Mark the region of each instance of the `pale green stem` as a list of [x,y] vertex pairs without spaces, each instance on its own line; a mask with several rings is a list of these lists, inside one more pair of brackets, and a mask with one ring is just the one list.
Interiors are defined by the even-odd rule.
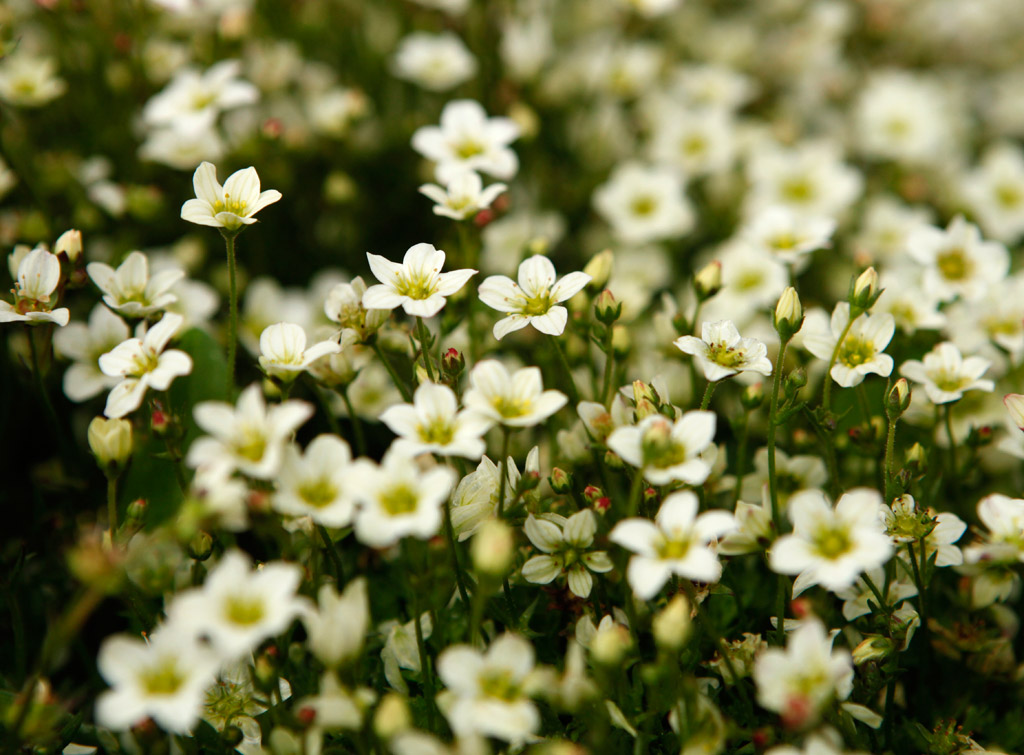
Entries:
[[578,403],[580,398],[566,354],[558,337],[554,336],[550,339],[554,344],[556,352],[558,356],[566,376],[568,393],[571,404],[574,408]]
[[853,324],[855,318],[851,316],[837,341],[832,353],[825,376],[825,384],[823,390],[823,397],[822,406],[827,412],[830,408],[831,388],[834,381],[831,375],[831,371],[837,360],[842,345]]
[[117,505],[117,474],[109,474],[107,478],[107,502],[108,524],[111,539],[112,543],[118,528]]
[[238,312],[237,273],[235,242],[236,232],[221,231],[225,241],[229,276],[229,327],[227,361],[228,372],[227,385],[229,398],[234,395],[235,387],[235,367],[237,347]]
[[717,385],[717,381],[708,381],[700,406],[700,410],[707,410],[714,392]]
[[436,382],[430,357],[429,348],[429,333],[422,317],[417,317],[417,337],[420,343],[420,350],[422,355],[424,366],[429,380],[432,384]]
[[408,388],[398,375],[390,361],[385,356],[378,343],[374,340],[371,345],[371,348],[383,364],[388,372],[394,384],[399,391],[406,402],[412,402],[412,396]]

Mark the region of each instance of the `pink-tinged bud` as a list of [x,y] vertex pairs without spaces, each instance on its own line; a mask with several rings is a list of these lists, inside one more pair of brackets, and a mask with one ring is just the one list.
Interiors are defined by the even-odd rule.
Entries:
[[1020,429],[1024,431],[1024,394],[1019,394],[1011,393],[1005,395],[1003,401],[1006,408],[1011,418]]
[[485,208],[476,213],[473,219],[475,225],[480,228],[486,227],[490,223],[492,222],[495,216],[494,212],[489,208]]
[[887,396],[886,409],[890,420],[895,419],[904,413],[910,404],[911,398],[911,393],[908,382],[905,378],[899,378]]
[[813,613],[813,608],[810,602],[804,598],[797,598],[791,602],[791,608],[794,614],[797,619],[805,619]]
[[584,490],[583,493],[585,501],[590,505],[594,505],[596,501],[604,495],[602,490],[598,487],[593,485],[587,485]]
[[296,711],[296,717],[302,727],[310,727],[315,722],[317,715],[316,709],[310,706],[305,706]]
[[594,307],[596,319],[602,323],[609,325],[613,323],[620,317],[622,309],[622,304],[616,301],[615,297],[610,290],[604,289],[596,298]]
[[554,467],[549,478],[549,482],[553,491],[558,494],[563,495],[570,492],[572,487],[572,475],[560,467]]
[[593,507],[596,512],[600,514],[604,514],[611,508],[611,500],[607,497],[600,497],[593,503]]
[[442,357],[441,362],[441,366],[442,370],[447,377],[454,378],[461,374],[465,367],[465,359],[463,355],[454,348],[449,348]]

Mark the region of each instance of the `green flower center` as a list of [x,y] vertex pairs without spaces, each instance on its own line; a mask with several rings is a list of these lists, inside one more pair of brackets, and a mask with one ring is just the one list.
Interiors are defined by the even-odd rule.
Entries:
[[931,379],[940,390],[948,392],[956,392],[961,390],[970,381],[966,378],[944,370],[933,375]]
[[425,443],[433,443],[443,445],[451,443],[454,438],[455,430],[454,426],[449,422],[442,419],[434,418],[427,424],[422,424],[417,427],[420,440]]
[[137,376],[141,376],[153,371],[157,368],[159,362],[159,358],[156,352],[146,347],[142,347],[139,353],[134,356],[133,363],[133,375]]
[[232,199],[229,194],[225,194],[223,200],[216,200],[213,205],[215,213],[226,212],[240,216],[244,216],[247,205],[247,202],[243,200]]
[[782,233],[770,239],[770,243],[773,249],[777,251],[786,251],[795,249],[799,241],[798,237],[790,233]]
[[687,136],[682,140],[681,147],[682,151],[686,156],[695,157],[707,152],[707,143],[703,136],[696,134]]
[[415,511],[418,505],[419,499],[415,491],[408,485],[404,483],[399,483],[382,492],[380,496],[380,504],[389,516],[398,516],[408,514]]
[[690,549],[692,542],[691,538],[665,538],[656,545],[656,551],[660,559],[667,560],[678,560],[684,558]]
[[142,687],[148,695],[172,695],[178,691],[185,682],[185,677],[178,669],[176,658],[170,657],[161,659],[159,663],[142,671],[139,678]]
[[532,401],[527,398],[516,398],[503,396],[499,396],[492,401],[493,408],[504,418],[514,418],[523,416],[529,413],[532,408]]
[[630,207],[633,214],[640,217],[645,217],[650,215],[657,209],[657,202],[654,197],[645,195],[636,198],[631,202]]
[[1001,205],[1007,208],[1014,208],[1020,205],[1024,197],[1018,186],[1008,184],[1004,184],[997,187],[995,191],[996,200]]
[[539,316],[547,314],[554,302],[552,301],[549,290],[545,288],[535,296],[530,298],[525,299],[522,309],[523,314],[533,316]]
[[739,290],[745,291],[757,288],[762,284],[764,277],[761,271],[755,270],[747,270],[740,274],[734,284],[735,288]]
[[745,360],[745,354],[742,349],[735,347],[728,346],[723,343],[716,343],[708,346],[707,355],[708,360],[713,362],[723,367],[732,369],[741,366]]
[[456,155],[461,159],[465,160],[484,153],[485,151],[483,144],[472,139],[466,139],[458,144],[454,150]]
[[876,351],[873,342],[861,338],[856,336],[850,335],[843,342],[841,346],[837,357],[839,362],[849,367],[855,367],[868,362],[875,357]]
[[793,177],[783,182],[781,189],[781,193],[784,198],[796,202],[806,202],[814,198],[815,192],[813,184],[806,177]]
[[687,461],[687,450],[685,445],[668,437],[658,434],[657,437],[645,437],[642,442],[644,466],[665,469]]
[[936,262],[940,273],[946,280],[959,281],[969,278],[973,271],[973,264],[961,248],[954,248],[937,255]]
[[828,559],[834,559],[842,555],[850,550],[852,543],[846,530],[840,527],[826,527],[816,533],[813,542],[819,554]]
[[301,485],[298,490],[299,497],[306,503],[311,506],[318,509],[325,507],[332,503],[337,497],[338,491],[336,486],[327,478],[322,478]]
[[521,695],[521,687],[508,670],[495,670],[483,673],[479,679],[481,693],[486,696],[508,702],[518,699]]
[[239,626],[250,626],[261,622],[266,614],[264,603],[261,599],[242,595],[228,597],[225,606],[225,616],[228,621]]
[[414,275],[399,274],[397,279],[394,285],[396,290],[399,294],[415,300],[423,300],[427,299],[435,293],[437,289],[436,283],[428,276],[420,274],[413,276]]
[[250,427],[244,427],[241,432],[238,441],[235,445],[235,453],[239,456],[251,462],[258,462],[263,458],[266,448],[267,443],[264,435],[258,428]]

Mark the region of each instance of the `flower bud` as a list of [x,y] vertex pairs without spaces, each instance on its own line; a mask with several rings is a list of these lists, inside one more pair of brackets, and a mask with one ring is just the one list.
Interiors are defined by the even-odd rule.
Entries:
[[590,259],[583,269],[584,273],[590,276],[591,279],[587,285],[592,291],[599,291],[605,287],[611,275],[613,262],[613,252],[609,249],[605,249]]
[[554,467],[549,478],[549,482],[553,491],[560,495],[568,494],[572,488],[572,474],[558,467]]
[[878,275],[874,267],[869,267],[864,271],[852,282],[848,298],[851,308],[851,318],[855,317],[854,310],[862,312],[869,310],[878,298],[882,291],[878,288],[879,280]]
[[891,389],[887,397],[886,406],[887,414],[890,420],[894,420],[903,414],[909,406],[911,398],[911,393],[908,382],[905,378],[900,378]]
[[868,662],[883,660],[891,655],[895,649],[892,641],[884,636],[878,635],[873,635],[865,638],[852,652],[853,661],[855,665],[861,665]]
[[497,519],[491,519],[484,523],[473,537],[470,550],[474,568],[482,575],[495,579],[500,579],[508,574],[512,566],[515,548],[513,532],[508,525]]
[[603,490],[595,485],[587,485],[583,492],[584,499],[588,505],[594,506],[595,502],[604,496]]
[[693,284],[699,301],[707,300],[716,294],[721,290],[722,284],[721,263],[717,261],[713,261],[700,270],[694,278]]
[[1024,395],[1020,394],[1011,393],[1005,395],[1003,401],[1011,419],[1022,430],[1024,430]]
[[741,395],[741,403],[745,410],[752,411],[758,408],[763,404],[765,397],[764,389],[762,383],[757,383],[748,386],[744,389]]
[[774,315],[774,326],[783,342],[788,342],[796,332],[800,330],[803,320],[802,304],[796,291],[793,287],[787,287],[778,300]]
[[658,648],[666,651],[677,652],[683,647],[689,635],[692,623],[690,603],[684,595],[679,594],[670,601],[666,607],[653,618],[652,627],[654,638]]
[[591,642],[590,651],[595,662],[612,667],[618,666],[632,645],[632,639],[628,629],[620,624],[612,623],[611,625],[598,631]]
[[212,553],[214,540],[211,535],[205,531],[200,530],[191,538],[188,544],[187,549],[189,557],[196,561],[202,562],[208,559]]
[[63,253],[70,262],[76,262],[81,255],[83,247],[82,232],[76,229],[71,229],[61,234],[56,241],[54,247],[54,254],[59,255]]
[[919,442],[915,442],[913,446],[908,450],[906,458],[906,467],[916,476],[923,475],[927,470],[927,452]]
[[784,389],[787,396],[796,393],[806,386],[807,382],[807,377],[806,370],[802,368],[796,368],[786,376]]
[[388,740],[397,734],[412,727],[412,718],[405,698],[393,692],[386,695],[382,700],[375,713],[373,720],[374,733],[382,740]]
[[607,325],[611,325],[620,317],[622,309],[622,304],[616,301],[614,296],[610,290],[604,289],[596,298],[594,306],[595,316],[598,321]]
[[635,380],[632,385],[634,403],[639,405],[642,400],[646,400],[656,406],[659,401],[656,391],[648,384],[641,380]]
[[451,379],[457,378],[465,368],[465,359],[463,355],[454,348],[449,348],[441,358],[441,369],[445,376]]
[[88,441],[91,449],[100,467],[108,474],[117,474],[125,465],[132,455],[132,427],[130,421],[123,419],[107,419],[98,416],[92,420],[88,428]]
[[615,325],[612,329],[612,349],[614,358],[621,360],[627,358],[631,349],[631,337],[628,329],[622,325]]

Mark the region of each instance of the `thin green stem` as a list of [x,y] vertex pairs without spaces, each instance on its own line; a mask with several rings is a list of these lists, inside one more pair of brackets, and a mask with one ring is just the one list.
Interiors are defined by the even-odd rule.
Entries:
[[565,373],[567,384],[567,390],[571,404],[574,408],[578,403],[580,398],[566,354],[558,337],[553,336],[550,340],[553,342],[555,349],[557,355]]
[[457,589],[464,606],[470,605],[464,580],[456,543],[451,517],[451,503],[450,498],[444,503],[444,512],[445,518],[444,522],[446,538],[452,555],[452,560],[456,578]]
[[503,437],[501,457],[498,464],[499,476],[498,503],[498,518],[501,519],[504,515],[505,492],[507,483],[507,460],[509,453],[511,430],[507,426],[502,426]]
[[868,575],[867,573],[862,573],[861,578],[871,591],[875,598],[880,609],[888,616],[892,612],[886,600],[879,589]]
[[642,469],[637,469],[632,481],[625,514],[626,517],[632,517],[636,515],[638,510],[643,488],[644,478]]
[[612,381],[615,361],[612,345],[613,328],[609,325],[606,330],[604,349],[606,359],[604,369],[601,397],[606,409],[610,410],[613,398],[612,387]]
[[345,404],[349,419],[353,429],[357,451],[361,455],[365,455],[367,451],[365,437],[361,419],[355,411],[348,393],[348,386],[346,385],[338,389],[338,390]]
[[891,487],[894,476],[893,467],[895,452],[895,444],[896,426],[899,418],[892,418],[888,420],[888,425],[883,472],[883,479],[885,502],[889,506],[892,502],[892,492]]
[[234,394],[235,386],[235,369],[237,346],[238,308],[237,275],[235,240],[237,232],[222,231],[222,235],[225,241],[229,278],[229,325],[227,363],[228,370],[227,387],[229,399]]
[[117,505],[117,474],[110,474],[107,478],[107,503],[108,525],[110,535],[112,543],[118,528]]
[[837,341],[832,353],[824,379],[823,397],[822,406],[826,412],[830,410],[831,387],[834,381],[831,375],[831,371],[837,360],[842,345],[855,319],[851,316]]
[[434,684],[433,671],[427,651],[422,628],[421,591],[417,585],[411,586],[413,601],[413,608],[414,614],[413,618],[418,652],[420,657],[422,678],[427,705],[427,717],[428,731],[434,731]]
[[429,348],[430,336],[423,318],[417,316],[417,335],[420,345],[420,349],[424,365],[429,380],[432,384],[436,382],[430,357]]
[[913,576],[918,589],[918,601],[922,627],[926,626],[927,622],[926,600],[925,597],[926,587],[923,577],[923,570],[925,553],[924,538],[921,538],[920,542],[921,546],[921,569],[915,554],[914,543],[907,543]]
[[749,424],[750,412],[744,412],[742,423],[740,427],[737,447],[735,481],[735,484],[732,503],[734,508],[739,499],[746,470],[746,458],[749,435]]
[[728,652],[724,639],[696,596],[692,583],[687,580],[680,580],[684,590],[691,604],[695,609],[698,622],[710,638],[718,651],[732,680],[733,685],[737,691],[747,709],[751,709],[750,700]]
[[324,525],[316,525],[321,540],[334,568],[336,584],[341,585],[344,581],[344,569],[337,551],[336,547]]
[[406,402],[412,402],[412,395],[408,388],[396,372],[394,367],[390,361],[384,354],[378,343],[375,339],[370,345],[374,352],[383,364],[388,372],[394,384],[399,391]]
[[[774,529],[777,537],[782,535],[782,514],[778,494],[778,484],[776,460],[776,436],[778,424],[777,418],[781,378],[788,342],[785,338],[781,343],[774,369],[772,391],[770,400],[767,435],[769,491]],[[775,639],[776,644],[782,647],[785,643],[784,620],[785,616],[786,596],[788,589],[788,581],[784,575],[779,575],[776,590],[776,612],[778,624]]]
[[711,399],[717,385],[717,381],[708,381],[706,388],[701,401],[700,408],[702,410],[707,410],[710,404]]
[[945,428],[949,444],[949,477],[955,500],[959,498],[959,484],[958,463],[956,449],[956,442],[953,430],[952,421],[952,403],[947,403],[944,407],[944,420]]

